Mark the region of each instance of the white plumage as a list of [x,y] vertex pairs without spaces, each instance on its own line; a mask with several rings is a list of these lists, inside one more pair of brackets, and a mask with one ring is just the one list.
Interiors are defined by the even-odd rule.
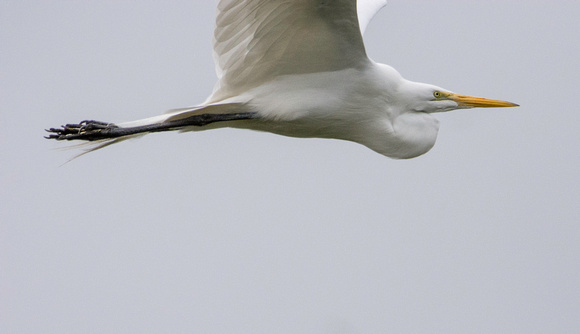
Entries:
[[394,158],[411,158],[426,153],[435,144],[439,123],[431,114],[461,108],[518,106],[508,102],[458,95],[436,86],[408,81],[390,66],[375,63],[367,57],[362,38],[362,33],[376,12],[387,3],[381,0],[318,0],[220,0],[214,34],[214,56],[218,80],[213,92],[203,104],[194,107],[174,110],[167,114],[127,123],[111,124],[91,121],[49,130],[53,134],[48,137],[60,140],[83,140],[96,141],[96,149],[127,138],[145,133],[172,130],[201,130],[219,127],[232,127],[266,131],[293,137],[313,137],[349,140],[362,144],[383,155]]

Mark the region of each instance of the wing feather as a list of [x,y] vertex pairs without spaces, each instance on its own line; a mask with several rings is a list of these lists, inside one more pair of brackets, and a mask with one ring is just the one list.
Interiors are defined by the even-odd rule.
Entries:
[[[207,103],[214,103],[237,95],[282,75],[324,72],[364,66],[368,62],[359,26],[356,0],[220,0],[214,34],[214,57],[219,80]],[[376,5],[383,0],[365,0],[372,2],[372,6],[365,6],[364,26],[373,17],[368,15],[369,10],[378,10],[381,6]]]
[[366,28],[370,22],[377,12],[387,4],[387,0],[359,0],[357,3],[357,8],[360,30],[363,35],[366,29]]

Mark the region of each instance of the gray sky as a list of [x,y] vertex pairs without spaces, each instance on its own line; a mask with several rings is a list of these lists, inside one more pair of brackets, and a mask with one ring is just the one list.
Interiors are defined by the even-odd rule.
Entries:
[[42,139],[44,128],[81,120],[124,121],[156,115],[168,109],[193,105],[206,99],[215,81],[210,45],[214,14],[213,1],[0,1],[0,213],[0,333],[141,333],[145,332],[314,333],[580,333],[580,208],[578,77],[580,73],[580,1],[392,1],[370,24],[365,37],[368,53],[374,60],[392,65],[408,79],[435,84],[460,93],[508,100],[521,104],[520,108],[458,111],[437,115],[442,122],[437,145],[427,155],[408,161],[391,160],[355,143],[333,140],[287,138],[264,133],[229,129],[183,134],[155,134],[104,149],[60,166],[77,151],[54,150],[63,144]]

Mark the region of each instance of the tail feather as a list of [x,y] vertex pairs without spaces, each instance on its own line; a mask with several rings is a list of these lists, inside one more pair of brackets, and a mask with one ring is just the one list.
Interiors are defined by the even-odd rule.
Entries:
[[137,134],[122,137],[109,139],[105,139],[94,141],[90,141],[78,143],[76,143],[59,149],[66,150],[81,150],[82,152],[74,155],[69,159],[65,163],[65,164],[82,156],[89,153],[99,150],[108,146],[114,144],[130,139],[135,139],[145,135],[147,133]]

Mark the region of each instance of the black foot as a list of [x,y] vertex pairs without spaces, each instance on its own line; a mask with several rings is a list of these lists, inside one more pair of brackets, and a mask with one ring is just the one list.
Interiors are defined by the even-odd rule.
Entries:
[[91,120],[86,120],[76,124],[67,124],[59,128],[52,128],[45,130],[51,134],[44,137],[48,139],[63,140],[83,140],[92,141],[101,139],[110,138],[110,133],[112,129],[118,128],[119,127],[111,123],[108,123]]

